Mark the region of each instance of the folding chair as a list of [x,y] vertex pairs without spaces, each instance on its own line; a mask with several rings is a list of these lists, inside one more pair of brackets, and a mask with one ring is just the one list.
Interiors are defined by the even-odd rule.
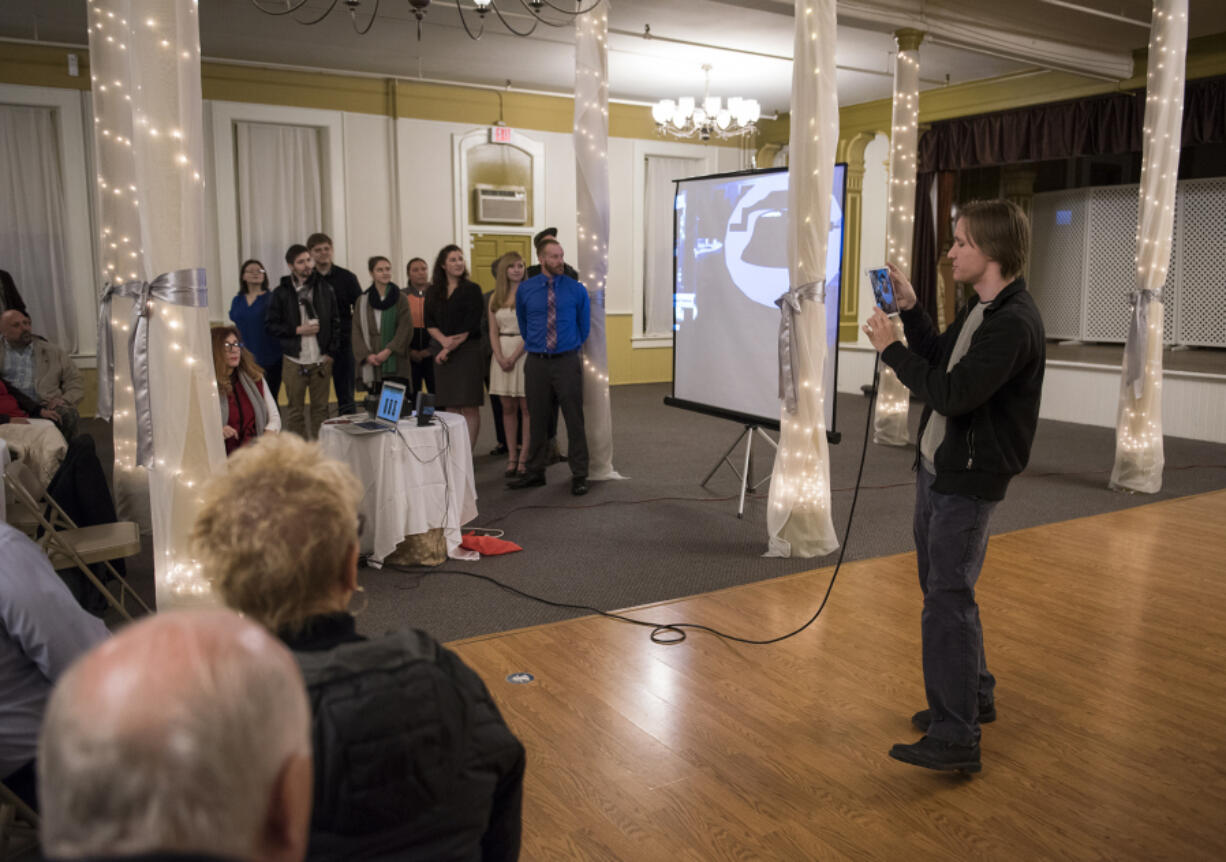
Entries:
[[[28,466],[16,460],[5,467],[4,480],[16,503],[24,510],[23,517],[33,520],[41,534],[34,539],[47,554],[54,568],[61,569],[76,566],[126,620],[133,619],[126,607],[126,598],[129,594],[146,614],[152,611],[110,561],[138,554],[141,548],[139,528],[135,522],[125,521],[82,527],[78,527],[51,496],[42,488]],[[102,563],[120,586],[118,599],[96,576],[89,566]]]
[[5,785],[0,781],[0,859],[9,858],[9,854],[17,851],[18,847],[10,846],[14,839],[27,832],[25,843],[32,847],[37,846],[37,832],[40,822],[39,815]]

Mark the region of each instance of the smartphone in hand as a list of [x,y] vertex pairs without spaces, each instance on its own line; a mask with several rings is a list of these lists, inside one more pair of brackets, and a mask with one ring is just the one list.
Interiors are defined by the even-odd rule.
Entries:
[[885,267],[867,269],[867,272],[877,305],[889,316],[896,316],[900,313],[896,296],[889,269]]

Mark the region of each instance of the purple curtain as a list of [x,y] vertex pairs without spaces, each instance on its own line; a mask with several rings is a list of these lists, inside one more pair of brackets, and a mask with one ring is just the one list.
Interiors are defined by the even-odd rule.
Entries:
[[917,173],[916,187],[915,222],[914,220],[911,280],[917,295],[917,301],[928,313],[932,320],[937,321],[937,272],[938,258],[937,237],[931,197],[935,176],[933,172]]
[[[1141,151],[1145,101],[1144,89],[950,120],[934,123],[919,141],[918,166],[920,173],[1105,154]],[[1182,140],[1184,146],[1226,141],[1226,76],[1188,81],[1185,88]]]

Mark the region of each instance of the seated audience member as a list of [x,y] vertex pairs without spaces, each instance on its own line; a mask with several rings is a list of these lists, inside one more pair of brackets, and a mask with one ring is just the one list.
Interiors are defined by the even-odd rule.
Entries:
[[44,408],[0,377],[0,436],[6,440],[13,454],[28,464],[35,474],[42,486],[48,485],[64,459],[67,449],[67,442],[53,421],[54,411]]
[[75,436],[79,417],[78,407],[84,395],[83,378],[67,351],[33,334],[30,319],[22,310],[10,309],[0,315],[0,374],[25,395],[35,400],[46,411],[45,418],[52,419],[67,440]]
[[16,309],[26,313],[26,306],[9,271],[0,269],[0,313],[12,309]]
[[108,636],[103,622],[82,611],[53,569],[44,551],[14,527],[0,521],[0,780],[33,809],[38,810],[35,761],[39,730],[53,686],[74,659]]
[[288,652],[258,626],[226,610],[164,612],[131,625],[74,664],[61,679],[50,701],[39,745],[38,764],[43,852],[51,859],[78,860],[298,862],[303,858],[310,815],[311,755],[309,709],[298,670]]
[[227,472],[214,476],[204,487],[204,500],[189,542],[207,577],[226,604],[277,633],[293,651],[303,671],[312,705],[315,748],[315,799],[308,858],[312,860],[516,860],[520,842],[524,749],[506,725],[480,677],[422,630],[406,630],[371,639],[359,635],[348,607],[357,585],[361,485],[346,467],[295,436],[281,435],[258,441],[229,460]]
[[355,304],[351,335],[354,355],[358,370],[358,380],[361,387],[375,394],[384,379],[393,379],[403,383],[408,388],[410,380],[410,361],[408,352],[413,330],[413,322],[409,302],[398,286],[391,282],[392,268],[390,261],[382,256],[370,257],[368,268],[373,280],[370,287],[359,296]]
[[227,456],[265,432],[275,432],[281,429],[280,417],[274,395],[264,379],[263,370],[254,357],[244,346],[235,327],[214,325],[211,329],[213,359],[218,388],[222,430]]

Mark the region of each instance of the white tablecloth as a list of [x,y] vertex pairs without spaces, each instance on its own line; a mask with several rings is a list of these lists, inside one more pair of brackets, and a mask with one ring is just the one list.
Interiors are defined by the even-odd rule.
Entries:
[[423,533],[435,528],[443,528],[449,555],[453,554],[461,542],[461,526],[477,517],[476,496],[469,439],[464,418],[457,414],[439,412],[433,425],[419,428],[414,420],[401,420],[398,433],[350,434],[326,422],[321,428],[319,442],[324,453],[349,465],[364,487],[362,510],[367,525],[361,541],[361,552],[381,563],[406,536]]

